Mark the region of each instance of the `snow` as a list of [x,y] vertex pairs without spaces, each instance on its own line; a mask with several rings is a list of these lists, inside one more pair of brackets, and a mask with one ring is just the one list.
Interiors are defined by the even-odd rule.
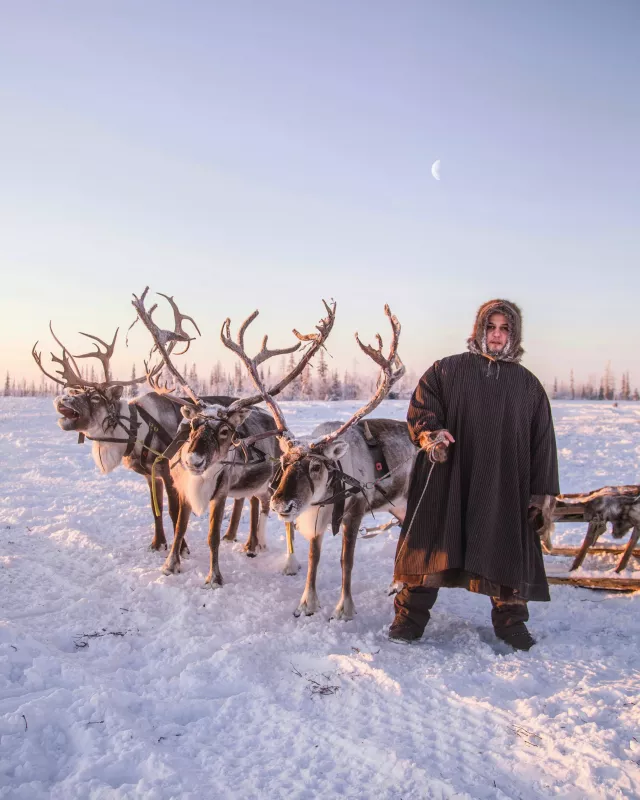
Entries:
[[[351,622],[327,621],[340,591],[340,538],[326,537],[317,580],[321,611],[312,617],[293,617],[304,585],[304,569],[293,578],[282,574],[286,551],[283,524],[270,518],[267,534],[269,550],[250,560],[239,543],[221,547],[221,567],[227,584],[217,593],[202,588],[209,567],[205,518],[193,518],[188,535],[191,551],[180,575],[162,576],[163,555],[148,551],[152,526],[145,481],[122,468],[104,477],[96,471],[89,449],[58,429],[50,400],[0,398],[0,542],[2,616],[0,624],[0,797],[21,800],[88,798],[417,798],[627,798],[640,796],[640,705],[639,698],[640,596],[553,586],[551,604],[531,604],[531,628],[539,643],[528,653],[513,652],[492,634],[489,599],[457,590],[442,591],[423,641],[408,648],[388,643],[385,632],[392,617],[392,599],[387,596],[398,528],[358,542],[352,586],[358,614]],[[563,491],[574,492],[606,485],[638,482],[640,454],[640,404],[554,403]],[[356,403],[284,403],[286,416],[297,434],[307,434],[320,420],[347,418]],[[585,526],[557,527],[555,543],[578,544]],[[377,414],[403,418],[407,403],[387,400]],[[295,553],[304,564],[308,544],[298,535]],[[593,571],[602,563],[592,556],[584,566]],[[240,530],[246,536],[248,508]]]

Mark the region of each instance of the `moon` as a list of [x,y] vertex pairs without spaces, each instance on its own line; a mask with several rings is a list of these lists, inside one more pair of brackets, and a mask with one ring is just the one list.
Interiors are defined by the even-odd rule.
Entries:
[[438,181],[440,181],[440,163],[441,165],[440,158],[433,163],[433,164],[431,168],[431,172],[433,177]]

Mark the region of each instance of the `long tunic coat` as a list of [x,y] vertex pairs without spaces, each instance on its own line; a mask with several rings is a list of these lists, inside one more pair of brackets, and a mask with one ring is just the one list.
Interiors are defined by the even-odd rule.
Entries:
[[449,430],[456,441],[449,447],[447,462],[436,464],[425,494],[411,523],[432,465],[424,451],[418,455],[411,480],[407,512],[398,546],[394,573],[396,581],[431,586],[458,586],[491,595],[516,593],[524,600],[549,600],[549,594],[540,543],[528,515],[530,495],[555,495],[559,493],[556,445],[550,406],[545,391],[536,377],[519,363],[497,362],[482,355],[465,353],[438,360],[422,377],[411,400],[408,415],[409,432],[415,444],[423,431]]

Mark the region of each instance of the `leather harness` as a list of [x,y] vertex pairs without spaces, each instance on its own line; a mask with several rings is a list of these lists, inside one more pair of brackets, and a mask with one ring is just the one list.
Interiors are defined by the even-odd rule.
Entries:
[[127,446],[125,450],[124,457],[130,456],[138,442],[137,436],[140,425],[138,414],[148,426],[148,430],[142,445],[142,449],[140,457],[140,466],[147,472],[147,461],[154,436],[158,438],[164,449],[168,448],[171,444],[175,442],[175,438],[148,412],[143,408],[135,403],[128,404],[130,415],[128,428],[118,419],[117,423],[127,434],[127,438],[105,437],[90,437],[83,433],[78,435],[78,443],[81,444],[86,440],[111,443],[125,443]]

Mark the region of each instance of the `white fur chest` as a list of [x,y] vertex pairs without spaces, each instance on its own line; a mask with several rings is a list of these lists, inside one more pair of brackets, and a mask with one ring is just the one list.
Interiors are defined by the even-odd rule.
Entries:
[[206,512],[209,503],[216,488],[222,467],[218,465],[207,470],[201,475],[192,473],[180,466],[175,469],[176,486],[179,492],[187,501],[196,515],[200,515]]
[[99,469],[103,474],[107,474],[114,470],[121,462],[126,448],[124,444],[93,441],[92,452],[94,461]]

